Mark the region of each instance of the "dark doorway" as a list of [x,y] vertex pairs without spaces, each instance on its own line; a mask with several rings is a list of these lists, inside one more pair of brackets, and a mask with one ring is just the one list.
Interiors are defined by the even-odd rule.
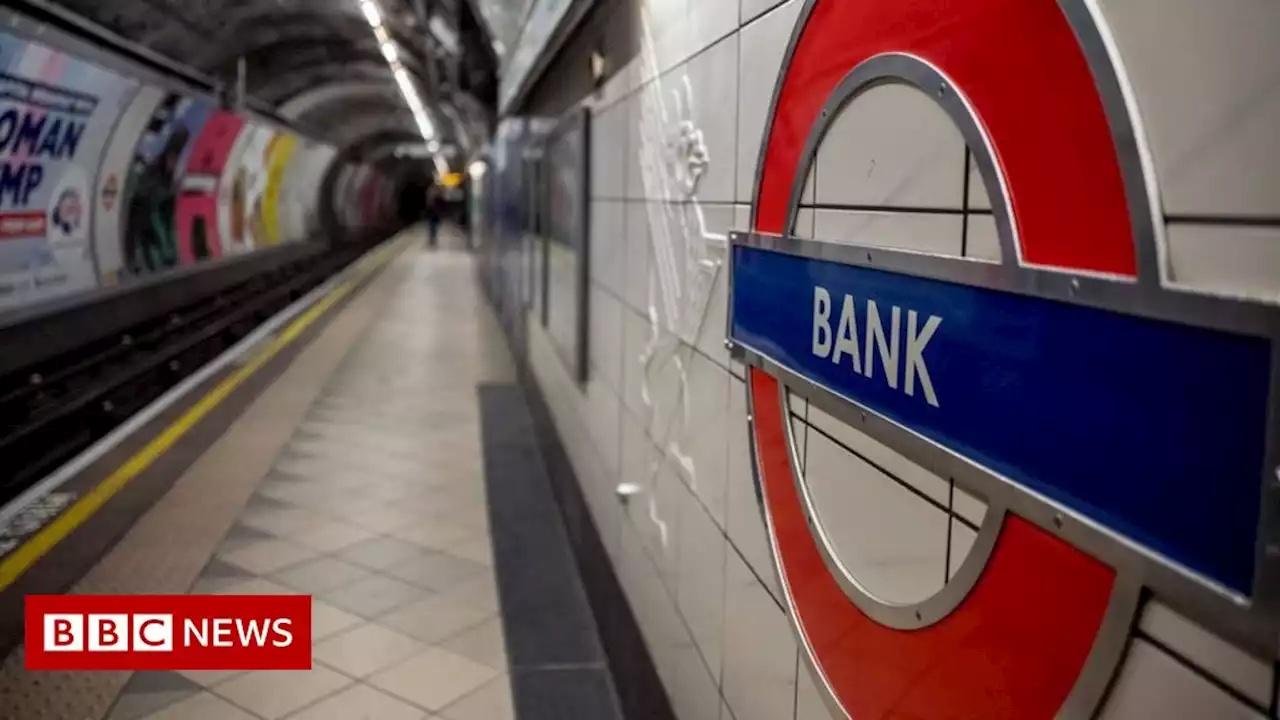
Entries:
[[420,222],[426,219],[427,205],[427,194],[432,182],[425,170],[416,169],[402,174],[400,180],[397,213],[401,222],[406,225]]

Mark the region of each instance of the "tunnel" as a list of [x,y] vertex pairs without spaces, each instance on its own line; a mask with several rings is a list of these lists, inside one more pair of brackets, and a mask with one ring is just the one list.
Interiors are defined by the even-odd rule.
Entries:
[[1280,720],[1280,6],[1273,0],[13,0],[0,7],[0,699],[0,720]]

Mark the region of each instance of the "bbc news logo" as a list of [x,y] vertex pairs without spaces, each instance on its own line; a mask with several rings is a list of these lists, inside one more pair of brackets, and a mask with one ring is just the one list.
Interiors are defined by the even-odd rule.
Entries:
[[[50,614],[44,616],[44,648],[46,652],[112,651],[117,652],[168,652],[173,650],[175,641],[174,615],[168,614]],[[186,618],[181,625],[182,647],[267,647],[289,647],[293,644],[292,620],[288,618],[262,619],[220,617],[216,618]]]
[[27,670],[286,670],[311,668],[311,597],[305,596],[96,596],[83,595],[31,596],[25,598],[25,657]]

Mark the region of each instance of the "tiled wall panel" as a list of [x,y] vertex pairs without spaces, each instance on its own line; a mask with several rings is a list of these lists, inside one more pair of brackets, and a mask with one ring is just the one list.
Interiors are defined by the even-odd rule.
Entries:
[[[802,660],[783,605],[752,477],[742,366],[730,360],[723,344],[727,293],[725,241],[729,229],[747,229],[761,143],[781,60],[804,0],[639,0],[641,52],[594,96],[590,348],[592,380],[585,388],[572,382],[536,327],[531,336],[531,361],[673,705],[683,720],[819,720],[830,715]],[[1197,290],[1280,300],[1280,45],[1275,42],[1280,13],[1274,0],[1098,0],[1095,5],[1122,66],[1154,173],[1166,275]],[[881,88],[860,99],[835,123],[806,185],[796,235],[998,262],[1002,256],[986,189],[957,130],[926,96],[904,88]],[[802,460],[815,487],[850,507],[867,503],[842,484],[851,478],[873,484],[879,513],[867,515],[858,532],[835,538],[855,549],[876,545],[863,567],[887,595],[913,596],[941,587],[964,561],[986,508],[983,503],[834,419],[799,404],[794,427],[808,451]],[[1165,610],[1142,620],[1152,642],[1137,638],[1103,718],[1264,716],[1204,679],[1205,672],[1265,708],[1271,669]],[[692,179],[690,158],[677,150],[700,138],[703,164]],[[636,490],[624,504],[616,491],[623,484]],[[1162,647],[1171,647],[1198,669],[1173,659]]]

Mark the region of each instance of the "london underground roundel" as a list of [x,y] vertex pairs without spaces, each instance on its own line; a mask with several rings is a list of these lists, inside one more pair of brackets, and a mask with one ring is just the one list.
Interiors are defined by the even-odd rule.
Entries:
[[[815,678],[836,711],[855,718],[1012,718],[1093,717],[1106,702],[1145,601],[1157,599],[1258,657],[1275,658],[1280,597],[1276,404],[1278,314],[1272,306],[1178,290],[1167,280],[1131,105],[1090,4],[1082,0],[809,0],[802,9],[778,80],[760,159],[751,231],[732,235],[728,343],[746,363],[756,477],[785,604]],[[998,263],[891,249],[892,242],[859,245],[795,237],[807,180],[824,138],[842,113],[885,85],[904,85],[926,95],[951,119],[970,149],[991,204],[1001,250]],[[788,399],[799,397],[987,503],[972,549],[940,591],[908,604],[882,598],[844,562],[830,532],[841,508],[822,507],[799,464]]]

